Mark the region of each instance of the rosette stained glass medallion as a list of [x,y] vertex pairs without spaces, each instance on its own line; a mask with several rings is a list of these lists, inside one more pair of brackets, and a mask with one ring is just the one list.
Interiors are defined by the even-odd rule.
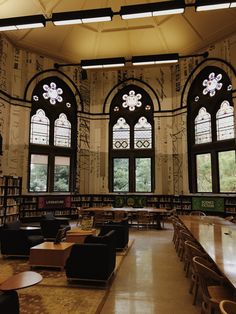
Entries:
[[43,98],[47,100],[48,99],[52,105],[55,105],[57,101],[58,102],[62,102],[63,100],[62,96],[61,95],[63,94],[63,90],[61,88],[57,88],[57,87],[56,83],[52,82],[51,81],[50,85],[45,84],[43,85],[43,89],[45,92],[43,94]]
[[220,82],[222,78],[222,74],[220,74],[216,75],[213,71],[211,74],[210,72],[208,79],[206,79],[204,80],[202,85],[206,88],[203,89],[203,95],[207,95],[209,92],[209,94],[212,98],[216,93],[216,91],[221,89],[223,85],[223,84]]
[[130,111],[134,111],[137,108],[142,106],[142,102],[140,100],[142,97],[143,96],[139,93],[136,94],[134,90],[130,90],[128,95],[126,94],[124,94],[122,98],[123,98],[124,102],[123,101],[122,105],[124,108],[128,108]]

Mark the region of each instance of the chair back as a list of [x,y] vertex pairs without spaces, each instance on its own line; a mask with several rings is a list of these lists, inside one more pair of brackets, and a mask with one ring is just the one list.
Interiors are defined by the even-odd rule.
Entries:
[[221,313],[222,314],[235,314],[236,312],[236,302],[228,300],[222,300],[219,305]]
[[192,216],[206,216],[206,214],[205,213],[201,211],[195,210],[196,211],[191,211],[190,214]]

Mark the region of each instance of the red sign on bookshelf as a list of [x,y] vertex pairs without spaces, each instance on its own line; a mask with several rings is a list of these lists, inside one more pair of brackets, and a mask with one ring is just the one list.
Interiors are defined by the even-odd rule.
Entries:
[[41,196],[39,197],[38,198],[38,208],[41,209],[49,209],[66,208],[70,208],[71,206],[71,196]]

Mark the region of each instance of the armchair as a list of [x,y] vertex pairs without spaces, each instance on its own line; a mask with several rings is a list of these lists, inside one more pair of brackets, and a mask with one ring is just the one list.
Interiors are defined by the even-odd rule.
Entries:
[[74,244],[72,248],[69,256],[66,262],[65,269],[68,280],[89,281],[96,281],[107,282],[113,274],[115,268],[116,256],[114,243],[114,239],[115,231],[110,231],[109,233],[103,236],[98,236],[90,235],[85,238],[85,243],[81,244]]
[[21,227],[21,222],[17,221],[5,225],[1,231],[1,240],[0,238],[1,246],[1,253],[2,255],[15,256],[28,256],[30,252],[30,248],[43,242],[44,242],[44,239],[41,233],[40,229],[32,230],[22,230]]
[[19,308],[19,301],[17,292],[13,290],[14,291],[2,292],[1,290],[0,295],[0,313],[5,313],[18,314],[20,313]]
[[116,250],[123,250],[127,247],[129,239],[129,229],[128,220],[127,219],[117,222],[110,222],[101,227],[100,231],[99,236],[102,236],[108,233],[109,231],[114,230],[115,232],[115,246]]
[[48,216],[44,216],[40,222],[41,230],[43,237],[48,240],[55,240],[56,237],[59,229],[63,229],[70,230],[70,226],[68,220],[58,219],[55,216],[51,215],[46,215]]

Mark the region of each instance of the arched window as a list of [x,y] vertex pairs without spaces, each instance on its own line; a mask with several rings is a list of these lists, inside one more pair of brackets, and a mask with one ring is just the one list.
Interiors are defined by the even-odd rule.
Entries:
[[153,105],[150,96],[144,90],[137,86],[133,85],[128,85],[118,92],[113,99],[110,109],[110,147],[109,151],[110,161],[109,169],[110,173],[109,185],[112,192],[152,192],[154,188],[154,134]]
[[220,68],[213,66],[208,66],[197,75],[190,88],[188,99],[188,148],[189,164],[190,192],[236,193],[236,161],[235,138],[235,130],[234,107],[232,96],[232,86],[229,78],[225,71]]
[[68,86],[60,79],[56,77],[49,77],[39,82],[36,86],[32,95],[32,106],[30,124],[29,162],[29,183],[28,190],[31,192],[65,192],[74,191],[75,173],[70,169],[75,169],[77,123],[76,118],[76,104],[74,95]]

